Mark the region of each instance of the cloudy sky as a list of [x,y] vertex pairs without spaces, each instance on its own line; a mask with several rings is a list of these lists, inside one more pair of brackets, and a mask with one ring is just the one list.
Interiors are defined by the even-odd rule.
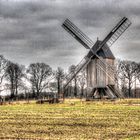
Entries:
[[77,64],[83,57],[88,51],[66,32],[61,26],[61,25],[67,17],[74,23],[86,34],[95,42],[98,36],[101,41],[123,16],[126,16],[131,20],[132,24],[131,26],[111,48],[116,58],[126,59],[133,60],[139,62],[140,60],[140,0],[75,0],[0,0],[0,54],[4,55],[8,59],[15,62],[28,66],[31,62],[44,62],[50,65],[55,69],[59,66],[66,68],[72,64]]

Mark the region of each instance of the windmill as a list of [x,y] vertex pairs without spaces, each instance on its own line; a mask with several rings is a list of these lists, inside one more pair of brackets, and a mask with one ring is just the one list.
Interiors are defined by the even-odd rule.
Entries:
[[121,92],[115,86],[115,73],[114,62],[115,58],[113,54],[110,49],[110,48],[113,44],[124,32],[131,24],[131,23],[128,18],[124,17],[120,21],[102,41],[98,40],[97,40],[95,44],[93,43],[91,39],[86,36],[81,30],[68,19],[66,19],[62,25],[63,28],[67,31],[79,42],[87,49],[89,49],[88,53],[81,61],[76,67],[74,73],[69,73],[66,77],[67,81],[65,85],[64,86],[64,91],[65,91],[69,84],[73,79],[81,70],[86,69],[87,73],[87,93],[89,97],[98,98],[102,98],[100,97],[106,96],[109,98],[115,98],[120,97],[118,98],[123,98],[123,96]]

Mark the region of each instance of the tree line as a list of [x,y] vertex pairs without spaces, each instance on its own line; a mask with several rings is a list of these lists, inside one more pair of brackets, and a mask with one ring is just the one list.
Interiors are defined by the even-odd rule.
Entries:
[[[66,72],[65,73],[63,68],[59,67],[58,66],[57,70],[53,70],[48,64],[42,63],[31,63],[27,68],[24,66],[17,63],[12,62],[6,59],[1,54],[0,57],[0,93],[4,90],[6,90],[10,91],[10,94],[6,97],[11,100],[15,100],[29,98],[33,98],[37,99],[42,98],[46,95],[52,96],[58,98],[62,96],[63,90],[63,85],[67,82],[66,75],[71,72],[75,74],[75,70],[76,66],[72,64],[69,68],[67,73]],[[131,97],[133,96],[132,92],[132,88],[134,84],[134,82],[139,81],[140,83],[140,63],[133,62],[131,61],[117,60],[115,64],[116,69],[115,78],[117,86],[121,89],[126,97]],[[85,96],[86,80],[86,73],[87,72],[83,71],[76,76],[74,78],[70,83],[67,89],[65,96],[70,97],[81,97]],[[47,92],[47,89],[49,89],[49,92]]]

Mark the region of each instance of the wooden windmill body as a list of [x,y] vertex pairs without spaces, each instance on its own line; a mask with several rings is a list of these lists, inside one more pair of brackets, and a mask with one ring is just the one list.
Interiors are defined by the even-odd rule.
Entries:
[[[93,57],[87,66],[87,83],[88,87],[97,88],[103,88],[107,86],[108,85],[113,85],[115,84],[113,80],[107,75],[106,76],[107,68],[105,69],[101,69],[100,67],[100,63],[101,63],[99,59],[95,56],[96,57]],[[102,58],[105,63],[107,63],[113,67],[114,66],[114,62],[115,58],[111,51],[107,45],[108,44],[105,44],[104,48],[100,50],[97,54]],[[92,52],[89,52],[87,56],[90,58],[90,57],[92,54]],[[96,44],[97,44],[98,47],[98,44],[102,41],[97,40]],[[113,72],[109,72],[113,74],[112,75],[113,78],[114,74]]]
[[[115,68],[114,64],[115,62],[115,58],[112,52],[106,43],[103,48],[97,53],[100,58],[102,58],[102,61],[107,64],[111,66],[113,69],[114,70],[110,70],[106,65],[104,69],[99,65],[102,65],[102,63],[99,58],[95,56],[91,58],[91,60],[87,66],[86,68],[87,78],[87,92],[91,95],[95,97],[95,96],[99,98],[102,96],[107,96],[107,93],[105,92],[111,92],[111,89],[110,91],[106,91],[109,90],[109,86],[114,87],[115,87],[115,83],[114,79],[115,73]],[[97,40],[95,44],[98,46],[102,42],[98,40]],[[89,58],[91,57],[92,53],[93,52],[89,52],[87,56]],[[109,73],[109,75],[106,74]],[[113,98],[115,97],[114,95]],[[113,94],[112,92],[111,94]]]
[[85,47],[85,48],[90,50],[88,54],[83,58],[81,62],[77,65],[74,73],[69,73],[66,78],[67,82],[64,87],[64,92],[68,85],[71,81],[81,70],[86,69],[87,73],[87,93],[88,97],[92,97],[94,98],[98,97],[100,98],[104,96],[108,96],[108,98],[115,98],[120,97],[118,98],[123,98],[123,96],[119,91],[119,90],[115,88],[115,79],[114,74],[115,76],[114,62],[115,58],[109,47],[119,38],[122,34],[131,24],[131,23],[125,16],[111,31],[102,41],[97,40],[95,44],[92,41],[92,40],[87,37],[78,27],[73,24],[70,20],[66,19],[62,26],[65,29],[79,42]]

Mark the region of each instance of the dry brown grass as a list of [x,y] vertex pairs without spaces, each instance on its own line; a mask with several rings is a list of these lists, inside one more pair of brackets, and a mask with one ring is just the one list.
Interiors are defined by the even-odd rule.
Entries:
[[140,100],[133,99],[125,100],[118,100],[114,102],[108,101],[102,101],[84,102],[77,99],[70,100],[65,100],[65,103],[57,104],[50,104],[52,105],[46,104],[40,105],[35,103],[34,101],[27,104],[24,102],[20,102],[17,104],[0,106],[0,139],[9,139],[7,138],[14,139],[50,139],[55,140],[53,139],[84,140],[91,140],[95,139],[102,140],[109,139],[113,140],[122,139],[129,139],[131,140],[136,139],[140,139],[140,105],[139,107]]

